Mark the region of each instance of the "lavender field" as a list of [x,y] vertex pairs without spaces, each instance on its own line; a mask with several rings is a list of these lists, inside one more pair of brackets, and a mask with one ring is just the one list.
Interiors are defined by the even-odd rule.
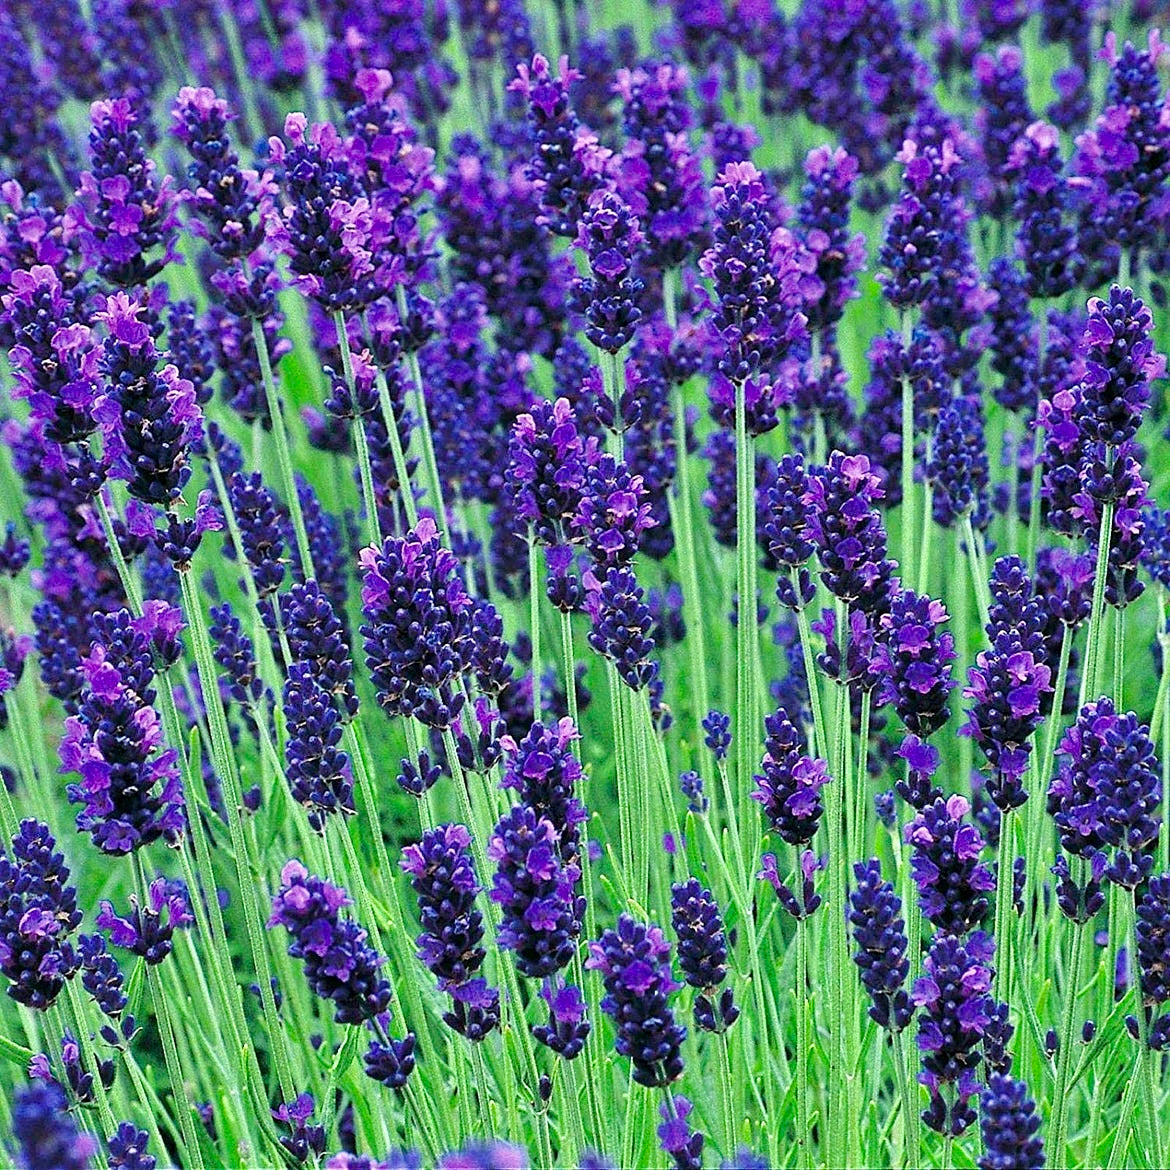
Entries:
[[0,46],[0,1166],[21,1170],[662,1170],[1148,1168],[1170,1165],[1170,383],[1170,62],[1151,0],[2,0]]

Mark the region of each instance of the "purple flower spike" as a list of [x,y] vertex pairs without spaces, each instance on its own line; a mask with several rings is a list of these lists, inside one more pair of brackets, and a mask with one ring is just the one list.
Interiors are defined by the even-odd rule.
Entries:
[[428,726],[441,730],[450,726],[465,703],[459,680],[474,669],[473,618],[475,607],[459,576],[459,565],[453,554],[441,546],[434,521],[425,516],[405,538],[388,538],[380,550],[371,546],[360,552],[362,580],[362,606],[365,619],[361,632],[366,648],[366,663],[378,692],[378,703],[390,714],[412,715]]
[[521,804],[500,820],[488,845],[488,855],[497,865],[490,897],[503,909],[503,920],[496,937],[500,946],[515,952],[517,969],[528,978],[545,978],[563,969],[572,960],[585,904],[573,892],[580,873],[578,866],[560,862],[557,831],[551,822]]
[[[81,661],[82,690],[77,714],[67,718],[60,748],[62,771],[80,773],[81,781],[66,788],[70,801],[84,806],[77,818],[78,829],[89,832],[95,845],[106,853],[125,854],[160,838],[173,843],[186,826],[182,788],[174,750],[166,746],[159,718],[152,705],[154,671],[141,620],[133,621],[126,610],[112,616],[103,642],[96,642],[88,656]],[[124,658],[119,652],[122,646],[134,647],[133,658]]]
[[[87,248],[104,280],[125,288],[142,285],[157,275],[172,258],[175,228],[174,197],[169,177],[157,182],[155,163],[147,157],[133,104],[126,97],[94,102],[91,108],[90,152],[91,170],[82,173],[75,213]],[[150,256],[160,247],[165,249],[162,257]]]
[[520,414],[513,425],[508,451],[507,479],[515,498],[515,514],[526,527],[530,527],[539,542],[549,545],[564,544],[570,537],[570,529],[581,503],[589,465],[596,457],[596,442],[581,436],[569,400],[561,396],[555,403],[536,401],[528,412]]
[[857,159],[839,147],[820,146],[810,150],[804,161],[805,180],[797,213],[802,246],[811,258],[811,271],[803,274],[801,281],[810,329],[822,332],[832,329],[842,316],[847,302],[858,296],[857,275],[865,264],[865,237],[859,233],[850,236],[848,229],[850,205],[859,168]]
[[1082,219],[1082,243],[1088,253],[1114,273],[1119,251],[1136,258],[1142,249],[1154,244],[1153,224],[1170,167],[1170,132],[1164,116],[1164,101],[1157,64],[1165,50],[1157,28],[1151,29],[1147,49],[1141,51],[1128,42],[1119,52],[1115,33],[1108,33],[1101,55],[1111,67],[1105,106],[1094,127],[1077,138],[1076,172],[1088,188],[1087,204]]
[[616,181],[625,198],[638,213],[646,237],[645,254],[649,268],[662,271],[678,267],[695,252],[703,240],[706,212],[700,159],[688,146],[686,133],[693,119],[686,97],[688,78],[685,70],[667,61],[656,65],[615,71],[616,88],[622,99],[626,145],[616,164]]
[[793,347],[805,340],[807,320],[800,310],[801,296],[795,246],[787,232],[781,240],[773,238],[777,228],[760,172],[751,162],[730,163],[718,177],[718,184],[710,190],[715,217],[712,245],[699,261],[703,274],[713,282],[719,303],[712,324],[718,336],[718,368],[731,382],[742,382],[761,372],[770,373]]
[[1160,776],[1147,725],[1140,723],[1135,713],[1118,714],[1111,700],[1105,697],[1085,705],[1060,742],[1061,763],[1048,791],[1048,811],[1054,818],[1065,850],[1090,859],[1100,851],[1109,850],[1108,878],[1132,890],[1148,876],[1153,864],[1152,847],[1156,844],[1160,828],[1156,812],[1162,796]]
[[309,124],[303,114],[288,114],[284,129],[289,145],[279,138],[270,139],[270,151],[273,162],[283,167],[288,204],[279,208],[270,194],[265,199],[265,231],[272,246],[289,257],[294,280],[303,293],[329,312],[361,310],[385,292],[386,281],[376,268],[381,258],[375,254],[374,223],[370,201],[358,177],[350,169],[341,139],[331,124]]
[[517,78],[510,83],[509,90],[521,94],[528,102],[528,118],[532,133],[533,156],[527,172],[538,193],[546,225],[554,234],[572,238],[576,235],[579,222],[592,194],[607,184],[608,152],[599,146],[595,137],[579,123],[569,97],[570,84],[582,75],[568,67],[567,58],[560,58],[555,74],[545,56],[536,53],[531,62],[516,65]]
[[808,510],[807,529],[821,564],[821,579],[832,594],[863,612],[879,616],[888,610],[893,566],[886,557],[887,538],[880,514],[873,505],[883,496],[878,477],[871,470],[869,459],[864,455],[847,455],[835,450],[826,467],[815,469],[809,474],[804,501]]
[[[980,1047],[991,1026],[996,1004],[989,993],[993,976],[994,941],[980,930],[963,939],[940,931],[923,962],[924,975],[915,982],[910,999],[919,1010],[917,1043],[923,1059],[923,1071],[918,1078],[930,1093],[930,1103],[921,1118],[935,1132],[958,1136],[976,1119],[968,1101],[980,1091],[975,1075],[981,1059]],[[941,1089],[951,1087],[949,1105]]]
[[681,1047],[687,1030],[675,1021],[668,997],[680,987],[671,976],[669,960],[670,947],[659,927],[642,924],[626,913],[621,914],[615,929],[607,930],[599,941],[591,943],[586,968],[600,971],[607,992],[600,1006],[613,1018],[617,1031],[616,1051],[631,1060],[636,1083],[652,1088],[665,1087],[683,1074]]
[[960,159],[949,137],[938,147],[907,141],[897,157],[904,165],[903,188],[891,214],[880,256],[882,271],[878,277],[886,297],[895,308],[903,309],[922,304],[932,294],[935,284],[942,279],[943,234],[955,200],[956,172]]
[[911,870],[919,891],[919,906],[923,915],[943,932],[963,934],[984,922],[990,908],[986,894],[996,888],[995,875],[979,859],[986,845],[977,828],[964,819],[971,809],[963,796],[954,795],[946,799],[940,798],[920,812],[904,831],[905,840],[914,849]]
[[1043,122],[1033,122],[1017,139],[1009,154],[1008,171],[1014,175],[1016,192],[1013,213],[1018,224],[1016,251],[1024,267],[1027,294],[1034,297],[1058,297],[1070,291],[1080,279],[1083,263],[1071,214],[1073,207],[1073,191],[1064,173],[1059,134],[1055,127]]
[[91,1156],[97,1153],[97,1142],[93,1137],[80,1131],[70,1115],[65,1091],[57,1083],[38,1083],[19,1090],[12,1108],[12,1136],[15,1140],[18,1170],[39,1170],[50,1167],[54,1170],[91,1170]]
[[319,673],[312,662],[291,663],[283,694],[283,707],[287,729],[286,772],[293,798],[309,810],[308,821],[315,830],[322,833],[330,815],[353,814],[353,783],[348,754],[339,747],[343,733],[342,722],[332,694],[322,686]]
[[663,1122],[657,1127],[658,1137],[664,1151],[669,1154],[676,1170],[701,1170],[704,1135],[699,1131],[691,1129],[688,1119],[693,1110],[693,1106],[689,1099],[681,1095],[672,1095],[660,1104],[659,1112]]
[[69,884],[70,872],[47,826],[31,819],[22,821],[8,854],[0,852],[0,972],[9,980],[8,995],[19,1003],[40,1011],[52,1005],[80,963],[68,938],[81,923],[81,912],[77,909],[75,888]]
[[186,86],[180,89],[173,113],[172,133],[184,143],[193,161],[188,171],[189,184],[186,199],[203,225],[210,247],[222,259],[230,261],[247,257],[257,250],[264,238],[263,226],[257,213],[263,181],[255,172],[242,170],[228,134],[228,123],[233,117],[226,103],[209,88]]
[[575,243],[587,256],[592,278],[581,278],[573,287],[574,300],[584,314],[588,339],[605,353],[616,354],[632,341],[641,317],[638,301],[644,284],[635,273],[635,264],[644,239],[634,214],[619,194],[603,189],[591,197],[581,217]]
[[656,525],[643,476],[632,473],[626,463],[608,454],[602,454],[585,470],[585,479],[576,514],[572,519],[573,538],[582,542],[598,566],[627,565],[638,551],[644,534]]
[[770,823],[782,839],[795,846],[807,844],[815,836],[823,811],[820,790],[829,780],[826,762],[804,754],[805,737],[792,723],[784,711],[778,710],[766,719],[765,753],[752,798],[760,802]]
[[1042,1170],[1045,1164],[1043,1142],[1038,1136],[1041,1120],[1025,1082],[994,1072],[989,1078],[980,1100],[981,1123],[984,1151],[977,1160],[978,1170]]
[[583,580],[586,589],[585,606],[592,624],[588,639],[590,646],[613,663],[624,682],[634,690],[652,687],[659,677],[659,665],[652,657],[655,647],[650,634],[654,619],[644,600],[644,592],[638,584],[634,571],[628,566],[617,566],[609,570],[600,581],[591,571],[586,573]]
[[534,1038],[566,1060],[573,1060],[582,1052],[592,1026],[586,1015],[586,1005],[581,990],[574,985],[566,984],[559,975],[555,981],[546,979],[540,994],[549,1007],[549,1019],[547,1025],[533,1025],[532,1030]]
[[724,1031],[739,1017],[739,1009],[735,1006],[731,987],[717,997],[718,989],[727,977],[727,944],[722,917],[712,893],[692,878],[688,882],[672,885],[672,925],[678,940],[678,959],[685,981],[699,991],[694,1003],[694,1019],[697,1027],[704,1031]]
[[937,629],[949,620],[943,602],[905,590],[894,595],[890,612],[882,616],[880,625],[886,637],[876,647],[875,669],[884,678],[876,696],[880,704],[890,703],[910,733],[927,738],[944,725],[949,717],[947,697],[955,685],[950,666],[956,656],[953,636]]
[[849,919],[857,949],[852,957],[859,969],[862,982],[871,1000],[869,1014],[879,1026],[896,1033],[908,1026],[913,1010],[904,986],[909,974],[908,947],[901,901],[890,882],[882,880],[880,863],[874,859],[854,864],[853,870],[857,884],[849,896]]
[[405,847],[400,864],[407,873],[417,896],[423,932],[418,936],[418,957],[438,979],[440,987],[453,996],[453,1009],[443,1017],[448,1024],[474,1042],[484,1038],[499,1022],[498,994],[476,975],[484,960],[482,915],[474,904],[481,889],[470,852],[470,834],[463,825],[446,824],[425,832],[419,844]]

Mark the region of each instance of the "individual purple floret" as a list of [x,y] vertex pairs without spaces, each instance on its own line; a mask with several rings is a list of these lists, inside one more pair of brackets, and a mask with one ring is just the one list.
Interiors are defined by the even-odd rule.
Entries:
[[11,1132],[16,1144],[16,1170],[90,1170],[92,1157],[97,1151],[97,1141],[89,1134],[80,1132],[70,1114],[64,1090],[56,1083],[37,1082],[18,1091],[13,1102],[11,1120]]
[[875,668],[883,679],[876,696],[879,704],[890,703],[911,734],[927,738],[944,725],[951,714],[946,701],[955,684],[950,665],[956,657],[953,635],[938,629],[950,619],[942,602],[906,589],[893,595],[890,612],[882,616],[880,625],[885,636],[876,649]]
[[1062,296],[1078,284],[1083,266],[1083,258],[1079,250],[1075,225],[1072,219],[1072,190],[1065,176],[1058,131],[1046,122],[1033,122],[1017,140],[1009,153],[1008,169],[1015,177],[1015,198],[1013,213],[1017,223],[1016,252],[1023,266],[1029,296],[1049,298]]
[[1043,1144],[1039,1136],[1041,1120],[1025,1082],[999,1073],[991,1073],[980,1097],[981,1129],[984,1148],[976,1163],[980,1170],[1041,1170],[1045,1164]]
[[870,470],[870,460],[864,455],[847,455],[835,450],[824,468],[815,469],[809,476],[805,502],[808,512],[808,530],[821,564],[821,579],[833,595],[867,613],[878,615],[886,611],[891,588],[892,563],[886,558],[887,540],[881,517],[873,504],[883,496],[878,477]]
[[905,985],[909,974],[908,947],[901,901],[890,882],[882,880],[879,860],[873,859],[853,865],[856,887],[849,895],[849,919],[856,948],[853,958],[859,969],[862,982],[871,1000],[869,1015],[881,1027],[895,1033],[901,1031],[909,1024],[913,1010]]
[[739,1017],[739,1008],[735,1006],[731,987],[715,998],[727,974],[728,949],[721,913],[712,893],[693,878],[672,886],[672,926],[678,941],[678,962],[686,983],[697,989],[693,1010],[696,1027],[709,1032],[724,1031]]
[[111,902],[102,900],[96,922],[98,926],[109,931],[113,945],[129,950],[149,965],[160,964],[172,951],[174,930],[188,928],[194,921],[187,890],[182,882],[171,882],[159,876],[148,886],[145,905],[141,905],[136,894],[129,894],[130,908],[126,917],[117,916]]
[[117,660],[103,644],[97,642],[81,663],[83,687],[77,714],[67,718],[60,748],[62,771],[80,773],[81,781],[67,787],[70,802],[85,806],[76,818],[79,830],[89,832],[96,847],[110,854],[127,854],[159,838],[174,843],[186,825],[182,788],[174,749],[166,746],[160,719],[150,702],[154,693],[148,689],[154,670],[136,672]]
[[[417,896],[422,932],[418,939],[418,957],[438,979],[440,987],[455,996],[454,1010],[444,1017],[447,1023],[472,1040],[483,1039],[499,1022],[498,994],[477,976],[484,959],[482,915],[474,903],[482,889],[476,877],[470,850],[471,835],[463,825],[447,824],[425,832],[419,844],[404,848],[401,863]],[[462,987],[479,993],[476,998],[456,995]]]
[[688,1119],[693,1109],[691,1101],[686,1096],[671,1094],[658,1108],[663,1121],[656,1129],[663,1150],[669,1155],[676,1170],[701,1170],[704,1135],[699,1130],[692,1130]]
[[977,828],[964,819],[970,810],[970,804],[963,796],[953,795],[945,799],[940,797],[921,811],[905,829],[904,838],[914,849],[911,870],[919,892],[919,906],[924,916],[942,932],[961,935],[982,923],[987,916],[989,905],[986,893],[995,889],[996,881],[991,869],[980,861],[985,843]]
[[157,1160],[148,1150],[149,1138],[147,1132],[128,1122],[122,1122],[107,1141],[109,1151],[108,1170],[155,1170]]
[[459,575],[459,564],[452,553],[441,546],[435,522],[426,516],[403,538],[387,538],[380,550],[369,546],[360,553],[364,623],[361,628],[366,652],[366,663],[378,693],[378,703],[390,714],[412,715],[428,726],[441,730],[449,727],[465,704],[460,682],[474,667],[473,617],[475,606]]
[[589,463],[595,458],[594,443],[580,435],[569,400],[561,396],[555,403],[536,401],[528,412],[520,414],[513,425],[508,448],[507,482],[514,495],[516,516],[529,528],[540,543],[551,545],[563,544],[571,538],[572,525],[581,503]]
[[289,1133],[280,1135],[280,1144],[298,1163],[304,1163],[313,1154],[319,1155],[324,1152],[325,1132],[323,1125],[311,1123],[315,1107],[314,1099],[310,1093],[301,1093],[291,1102],[285,1102],[272,1112],[273,1119],[289,1129]]
[[794,246],[780,249],[773,257],[773,215],[760,172],[751,162],[730,163],[718,177],[718,184],[710,190],[715,218],[712,245],[700,260],[700,270],[714,284],[718,303],[712,324],[717,336],[718,369],[733,383],[772,372],[793,346],[806,336],[806,319],[799,308],[801,300]]
[[514,952],[517,969],[526,977],[540,979],[561,971],[573,959],[585,902],[573,893],[580,873],[578,866],[560,861],[557,830],[551,822],[528,807],[517,805],[499,821],[488,845],[487,856],[497,864],[490,897],[502,908],[502,922],[497,932],[498,945]]
[[[91,169],[82,174],[76,210],[85,245],[100,275],[112,284],[127,288],[142,285],[157,275],[172,257],[173,237],[177,224],[170,178],[157,181],[155,163],[147,156],[138,125],[140,120],[129,98],[95,101],[90,110],[92,124],[89,136]],[[161,257],[152,256],[160,246],[166,249]]]
[[343,736],[342,721],[331,694],[323,685],[314,663],[298,661],[290,665],[283,693],[283,708],[287,733],[286,748],[286,775],[293,798],[308,809],[308,821],[316,831],[323,832],[330,815],[354,813],[353,782],[348,754],[339,747]]
[[635,691],[650,687],[659,676],[658,664],[652,657],[655,647],[650,635],[653,619],[633,570],[629,566],[619,565],[608,570],[600,580],[590,571],[583,578],[586,589],[585,606],[592,624],[588,639],[590,646],[613,663],[623,681]]
[[79,960],[68,937],[79,927],[82,915],[77,908],[75,888],[69,884],[70,872],[47,825],[30,819],[22,821],[7,853],[0,852],[0,971],[10,982],[6,992],[14,1000],[38,1011],[51,1006],[77,969]]
[[585,334],[604,353],[617,355],[632,339],[641,319],[639,300],[644,284],[636,274],[636,261],[644,239],[635,214],[618,193],[601,189],[591,196],[580,218],[575,243],[587,256],[591,277],[577,280],[573,289],[573,300],[585,317]]
[[829,781],[827,763],[805,755],[806,737],[792,724],[784,710],[777,710],[765,720],[765,752],[752,798],[760,802],[772,827],[784,841],[794,846],[806,845],[815,836],[823,811],[820,789]]
[[1157,809],[1162,796],[1160,776],[1148,728],[1134,713],[1118,714],[1111,699],[1103,698],[1085,705],[1060,742],[1061,763],[1048,791],[1048,810],[1055,820],[1065,850],[1087,858],[1102,850],[1110,850],[1109,879],[1132,890],[1149,875],[1154,860],[1150,850],[1157,842],[1159,831]]
[[617,1033],[616,1052],[631,1059],[634,1080],[649,1088],[665,1087],[683,1075],[681,1046],[686,1036],[686,1028],[676,1023],[668,997],[681,986],[672,979],[669,961],[670,946],[659,927],[645,925],[624,912],[620,915],[615,929],[606,930],[599,941],[591,943],[586,968],[600,971],[607,992],[600,1005],[613,1019]]
[[16,579],[28,564],[31,554],[30,542],[26,539],[17,536],[15,523],[10,520],[6,523],[4,539],[0,544],[0,575]]
[[[917,1044],[923,1058],[923,1070],[918,1079],[930,1093],[930,1103],[921,1118],[934,1131],[958,1137],[976,1118],[968,1101],[980,1091],[975,1076],[980,1060],[980,1044],[990,1024],[995,1005],[989,993],[993,975],[994,941],[980,930],[964,939],[939,931],[923,961],[924,976],[916,980],[910,997],[919,1011]],[[950,1088],[949,1103],[942,1090]]]

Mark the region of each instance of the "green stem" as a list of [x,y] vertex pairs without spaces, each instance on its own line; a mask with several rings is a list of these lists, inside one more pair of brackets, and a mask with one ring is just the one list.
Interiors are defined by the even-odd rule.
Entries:
[[252,318],[252,337],[260,365],[267,406],[271,420],[282,490],[292,521],[297,547],[305,577],[310,578],[315,576],[310,546],[299,496],[297,490],[286,429],[262,323],[259,318]]
[[179,1123],[183,1138],[184,1154],[183,1164],[191,1166],[195,1170],[204,1170],[203,1156],[194,1125],[193,1110],[187,1094],[170,1013],[169,1001],[161,983],[159,971],[148,968],[146,977],[149,985],[175,1105],[179,1113]]
[[990,607],[990,599],[988,581],[981,562],[981,555],[972,523],[970,510],[964,514],[962,523],[963,535],[967,550],[980,617],[984,630],[990,625],[989,613]]
[[[901,384],[901,479],[902,501],[901,532],[901,555],[900,570],[903,581],[909,582],[914,579],[911,569],[911,547],[915,532],[914,485],[913,477],[914,457],[914,401],[912,385],[908,376],[903,376]],[[907,360],[912,346],[912,326],[909,311],[903,308],[901,318],[903,351]]]
[[1052,1121],[1050,1127],[1049,1154],[1054,1168],[1073,1165],[1067,1145],[1067,1132],[1070,1100],[1069,1083],[1073,1053],[1077,1046],[1075,1042],[1075,1026],[1081,979],[1091,944],[1091,924],[1074,923],[1073,928],[1075,936],[1068,981],[1063,993],[1060,1040],[1057,1061],[1057,1073],[1052,1104]]
[[908,1062],[907,1052],[911,1044],[910,1030],[904,1030],[890,1039],[894,1052],[895,1073],[903,1115],[903,1152],[902,1165],[909,1170],[922,1166],[920,1146],[920,1120],[918,1114],[914,1084],[908,1074]]
[[541,665],[540,620],[540,596],[543,591],[538,585],[541,579],[538,572],[538,546],[533,532],[530,528],[528,540],[528,556],[530,611],[531,666],[533,705],[533,719],[540,722],[543,714]]
[[1078,702],[1078,711],[1083,708],[1089,697],[1091,688],[1093,694],[1099,693],[1097,674],[1101,655],[1101,644],[1104,635],[1103,612],[1108,570],[1108,561],[1114,505],[1111,500],[1103,505],[1097,545],[1097,556],[1093,595],[1088,629],[1087,642]]

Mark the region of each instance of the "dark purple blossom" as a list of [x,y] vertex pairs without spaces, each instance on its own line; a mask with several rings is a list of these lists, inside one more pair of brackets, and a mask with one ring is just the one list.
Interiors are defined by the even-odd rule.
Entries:
[[181,882],[169,882],[162,876],[151,882],[146,893],[145,904],[140,904],[137,894],[129,894],[130,907],[125,917],[116,914],[112,903],[102,900],[96,922],[98,926],[109,931],[113,945],[129,950],[149,965],[158,965],[171,953],[174,943],[174,930],[188,928],[194,921],[187,889]]
[[16,1143],[17,1169],[23,1170],[88,1170],[92,1165],[91,1158],[97,1151],[97,1142],[91,1135],[81,1132],[70,1115],[64,1090],[56,1083],[39,1082],[19,1090],[12,1105],[11,1133]]
[[0,972],[9,980],[8,995],[18,1002],[39,1011],[50,1007],[80,964],[69,938],[82,922],[69,870],[47,826],[31,819],[22,821],[7,853],[0,852]]
[[1157,809],[1162,796],[1159,772],[1148,729],[1134,713],[1118,714],[1111,699],[1103,698],[1085,705],[1060,742],[1061,764],[1048,789],[1048,810],[1055,820],[1065,850],[1087,858],[1102,850],[1110,850],[1108,875],[1111,880],[1132,889],[1148,876],[1153,864],[1152,847],[1156,844],[1159,832]]
[[1043,1144],[1038,1135],[1041,1119],[1025,1082],[997,1072],[991,1074],[981,1096],[980,1105],[983,1152],[976,1161],[980,1170],[1038,1170],[1045,1165]]
[[678,962],[686,982],[698,990],[693,1009],[696,1026],[705,1031],[723,1031],[733,1023],[739,1014],[730,989],[716,999],[719,988],[727,977],[728,947],[721,913],[712,893],[693,878],[685,883],[672,885],[672,925],[678,941]]
[[413,715],[427,725],[443,730],[458,716],[465,699],[459,681],[474,668],[473,617],[475,606],[460,579],[458,562],[451,552],[441,546],[434,521],[425,516],[405,538],[387,538],[380,550],[370,546],[360,553],[364,623],[361,629],[366,651],[366,663],[378,693],[378,703],[390,714]]
[[980,859],[985,843],[977,828],[964,819],[970,810],[970,803],[959,794],[938,799],[923,809],[905,829],[904,838],[914,849],[911,870],[919,891],[919,906],[924,916],[944,933],[963,935],[983,922],[990,908],[986,893],[995,889],[995,875]]
[[879,704],[890,703],[910,733],[927,738],[945,724],[950,714],[947,699],[954,686],[951,665],[956,656],[953,635],[938,629],[950,619],[942,602],[906,589],[893,595],[890,612],[882,616],[880,626],[885,635],[876,648],[875,669],[883,677],[876,697]]
[[617,1031],[617,1053],[631,1060],[635,1082],[651,1088],[662,1087],[678,1079],[683,1073],[682,1045],[687,1029],[676,1023],[668,997],[681,986],[672,979],[669,961],[670,946],[659,927],[640,923],[627,913],[620,914],[616,928],[605,931],[600,940],[591,943],[586,968],[600,971],[607,992],[600,1005],[613,1020]]
[[533,1025],[531,1031],[536,1040],[566,1060],[573,1060],[582,1052],[591,1029],[587,1014],[585,1001],[579,988],[558,977],[554,980],[546,979],[539,993],[549,1007],[549,1023]]
[[778,710],[766,719],[765,752],[752,798],[760,802],[771,825],[783,840],[794,846],[806,845],[814,837],[823,812],[820,789],[830,780],[826,763],[805,754],[806,738],[792,723],[784,711]]
[[557,830],[551,822],[530,808],[518,804],[498,822],[488,846],[488,855],[497,865],[490,897],[502,908],[503,920],[496,936],[500,946],[514,952],[517,969],[527,977],[540,979],[556,974],[572,960],[585,904],[573,892],[580,871],[577,865],[560,861]]
[[600,580],[590,571],[583,578],[586,590],[585,608],[590,617],[592,627],[588,635],[589,645],[612,662],[625,683],[636,691],[651,686],[659,676],[659,665],[652,657],[655,646],[650,634],[653,618],[644,600],[644,594],[631,567],[620,565],[608,570]]
[[909,962],[906,956],[908,946],[901,902],[890,882],[882,879],[878,859],[854,863],[853,870],[857,884],[849,896],[849,919],[856,948],[853,957],[870,1000],[869,1015],[880,1027],[899,1033],[909,1024],[913,1010],[905,986],[909,973]]
[[151,704],[153,672],[148,660],[136,668],[117,659],[106,645],[97,642],[81,662],[82,690],[77,714],[67,718],[59,752],[63,771],[80,773],[81,781],[67,788],[70,801],[84,806],[77,818],[78,829],[89,832],[95,845],[104,852],[122,855],[160,838],[174,843],[186,825],[182,788],[174,749],[166,745],[159,717]]
[[775,225],[760,171],[750,162],[730,163],[718,177],[718,184],[710,190],[715,219],[712,244],[699,263],[703,274],[714,284],[718,303],[712,325],[717,335],[718,368],[731,382],[742,382],[756,374],[771,374],[792,348],[806,337],[806,318],[800,310],[800,295],[795,243],[790,234]]
[[[923,963],[924,975],[914,983],[911,998],[919,1013],[917,1043],[923,1059],[923,1071],[918,1078],[930,1093],[930,1103],[922,1115],[924,1122],[938,1133],[960,1135],[976,1118],[968,1102],[980,1089],[975,1076],[980,1060],[980,1044],[991,1023],[995,1003],[989,994],[993,975],[994,940],[979,930],[964,939],[939,931]],[[944,1086],[952,1091],[949,1101],[943,1094]]]
[[286,746],[286,775],[293,798],[309,810],[308,821],[315,830],[323,831],[329,815],[354,813],[353,783],[348,754],[340,748],[343,732],[342,721],[332,695],[323,685],[317,668],[310,662],[298,661],[291,664],[283,692],[283,708],[287,733]]
[[643,240],[636,216],[619,194],[610,190],[599,190],[591,196],[580,217],[575,243],[587,256],[591,277],[578,279],[573,288],[574,301],[584,315],[586,337],[603,352],[616,355],[632,340],[642,316],[638,303],[644,284],[636,274],[636,262]]
[[[158,274],[171,258],[175,226],[174,197],[169,176],[159,183],[154,162],[147,157],[136,110],[128,97],[93,102],[91,109],[91,127],[89,138],[91,169],[82,174],[75,213],[86,247],[103,279],[126,288],[144,284]],[[160,247],[165,249],[161,257],[155,255]]]

